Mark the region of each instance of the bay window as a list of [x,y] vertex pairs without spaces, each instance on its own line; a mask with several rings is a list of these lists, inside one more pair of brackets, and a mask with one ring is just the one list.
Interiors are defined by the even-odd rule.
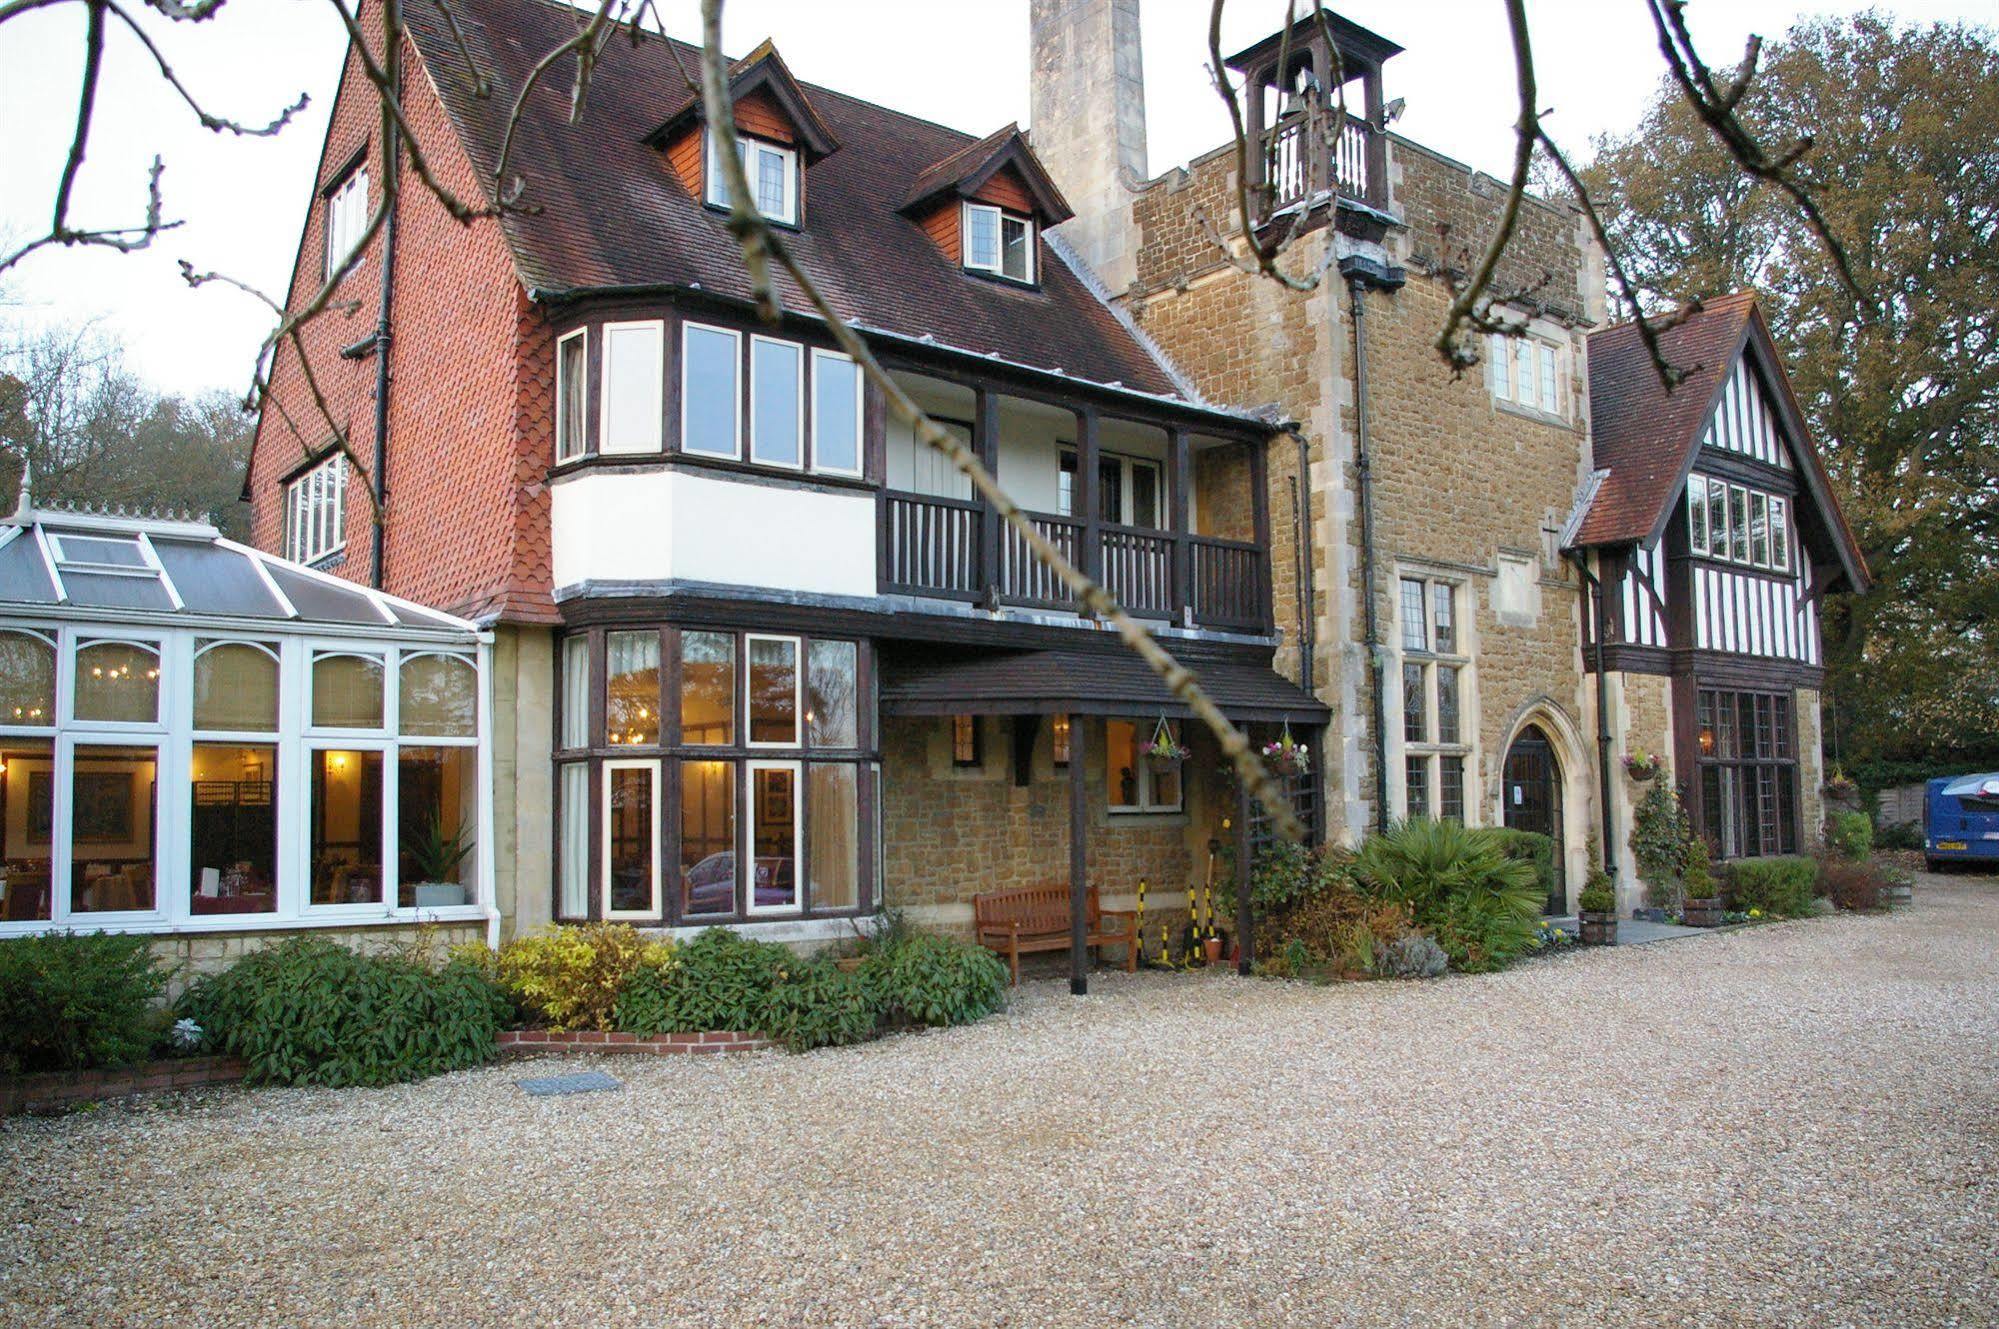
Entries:
[[657,320],[605,324],[603,328],[601,430],[598,452],[605,455],[655,453],[661,450],[664,383],[664,324]]
[[689,322],[682,327],[682,451],[694,454],[734,458],[740,455],[740,335],[736,331]]
[[813,398],[812,411],[812,453],[814,469],[822,472],[858,476],[862,473],[863,404],[862,377],[855,361],[841,353],[815,348],[812,353]]
[[556,460],[561,463],[582,456],[587,452],[587,391],[588,329],[580,329],[563,336],[557,343],[556,370]]
[[[855,640],[681,627],[584,631],[566,638],[560,651],[562,712],[558,753],[557,904],[560,919],[603,917],[662,924],[743,920],[754,916],[852,913],[872,905],[874,728],[864,647]],[[651,707],[655,723],[642,743],[656,752],[640,757],[629,740],[634,705]],[[590,718],[593,688],[605,718],[600,728]],[[646,700],[613,703],[619,688]],[[652,708],[663,680],[665,704]]]
[[803,348],[796,343],[754,335],[751,354],[752,411],[751,416],[751,459],[758,463],[796,469],[803,465]]
[[1797,853],[1800,843],[1793,694],[1755,692],[1702,688],[1698,692],[1696,713],[1701,829],[1717,858]]

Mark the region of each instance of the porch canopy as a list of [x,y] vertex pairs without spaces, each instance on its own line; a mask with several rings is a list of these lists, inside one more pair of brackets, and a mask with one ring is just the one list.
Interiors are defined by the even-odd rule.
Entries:
[[[1107,649],[1045,649],[1010,652],[882,651],[880,695],[882,713],[892,715],[1004,714],[1162,715],[1177,719],[1191,719],[1191,710],[1172,696],[1150,666],[1120,642],[1106,642]],[[1326,722],[1331,713],[1324,704],[1265,664],[1254,660],[1183,660],[1224,713],[1237,723],[1264,722],[1317,726]]]
[[[1191,719],[1191,710],[1173,697],[1151,667],[1120,642],[1107,640],[1095,649],[1046,649],[976,652],[918,648],[901,651],[884,642],[880,662],[880,711],[885,715],[1133,715]],[[1330,709],[1252,654],[1244,658],[1199,657],[1184,661],[1222,711],[1235,723],[1287,723],[1315,729],[1330,719]],[[1071,932],[1071,991],[1078,996],[1087,993],[1087,812],[1085,726],[1070,727],[1069,784]],[[1251,859],[1247,796],[1240,794],[1233,821],[1236,840],[1239,964],[1245,975],[1251,965],[1249,882]]]

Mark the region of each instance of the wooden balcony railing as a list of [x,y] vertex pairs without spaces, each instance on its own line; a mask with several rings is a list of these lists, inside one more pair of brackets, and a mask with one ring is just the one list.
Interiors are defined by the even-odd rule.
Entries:
[[1378,131],[1361,118],[1347,114],[1330,148],[1326,145],[1320,114],[1299,112],[1282,119],[1266,135],[1268,152],[1265,158],[1274,190],[1271,206],[1273,212],[1328,191],[1342,198],[1380,207],[1385,201],[1378,190]]
[[[1038,531],[1074,563],[1097,572],[1105,586],[1134,614],[1180,622],[1188,608],[1196,625],[1230,630],[1265,631],[1269,624],[1268,554],[1254,543],[1105,523],[1098,526],[1096,558],[1085,557],[1086,522],[1048,514],[1029,514]],[[987,545],[984,522],[997,520],[976,502],[888,490],[880,495],[880,581],[883,592],[976,601],[992,597],[1005,604],[1062,609],[1075,603],[1067,587],[1034,558],[1026,540],[1011,527],[1000,523],[996,540]]]

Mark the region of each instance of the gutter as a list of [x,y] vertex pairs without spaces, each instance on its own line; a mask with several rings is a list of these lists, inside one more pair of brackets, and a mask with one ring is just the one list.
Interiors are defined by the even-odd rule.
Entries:
[[[1355,255],[1340,261],[1339,270],[1348,281],[1351,294],[1355,365],[1356,472],[1361,525],[1361,547],[1365,641],[1372,685],[1373,749],[1375,775],[1374,830],[1383,832],[1388,826],[1387,718],[1385,709],[1384,670],[1376,603],[1375,524],[1372,493],[1368,411],[1368,367],[1364,321],[1366,290],[1372,284],[1391,291],[1403,285],[1403,272]],[[1336,299],[1330,316],[1337,321]]]
[[[396,130],[389,111],[384,110],[379,138],[383,145],[384,180],[397,185],[389,198],[384,223],[378,322],[372,341],[377,364],[374,410],[375,453],[372,482],[375,504],[371,540],[371,586],[379,591],[384,585],[389,417],[391,322],[400,191],[400,156]],[[400,48],[385,51],[386,76],[400,97],[402,85]],[[401,27],[400,0],[386,0],[385,31],[392,32]]]

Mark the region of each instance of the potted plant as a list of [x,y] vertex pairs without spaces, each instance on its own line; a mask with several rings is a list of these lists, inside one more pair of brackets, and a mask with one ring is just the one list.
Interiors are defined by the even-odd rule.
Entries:
[[414,904],[417,908],[434,908],[458,906],[468,903],[465,886],[451,879],[472,850],[473,843],[462,830],[448,837],[443,834],[440,819],[433,818],[425,834],[410,850],[411,865],[418,882],[413,886]]
[[1622,760],[1628,777],[1636,783],[1648,783],[1659,775],[1662,764],[1657,757],[1641,749],[1626,755]]
[[1308,745],[1296,742],[1287,728],[1279,739],[1261,746],[1260,753],[1267,766],[1280,777],[1295,777],[1307,775],[1310,770],[1310,757]]
[[1607,873],[1599,866],[1591,869],[1584,888],[1578,895],[1580,941],[1590,945],[1616,945],[1618,917],[1615,889]]
[[1717,927],[1723,923],[1723,901],[1710,869],[1710,852],[1706,841],[1695,835],[1688,840],[1683,878],[1684,900],[1681,920],[1688,927]]
[[1178,740],[1172,729],[1162,718],[1152,738],[1140,751],[1154,770],[1162,772],[1175,769],[1191,755],[1190,749]]

